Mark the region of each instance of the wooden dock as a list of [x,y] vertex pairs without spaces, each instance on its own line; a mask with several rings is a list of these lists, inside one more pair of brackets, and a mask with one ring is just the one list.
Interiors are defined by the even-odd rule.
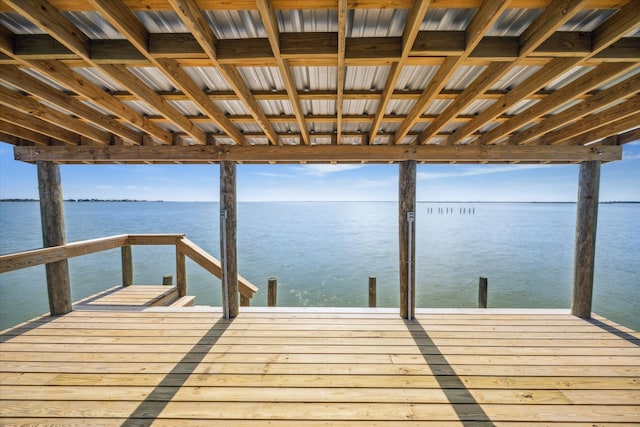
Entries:
[[236,319],[224,320],[219,309],[206,307],[182,308],[156,307],[131,311],[76,311],[60,317],[44,317],[0,334],[0,425],[152,425],[333,426],[371,425],[386,426],[473,426],[558,425],[567,426],[640,425],[640,334],[604,319],[583,320],[558,310],[417,310],[417,320],[407,322],[388,309],[320,309],[244,308]]

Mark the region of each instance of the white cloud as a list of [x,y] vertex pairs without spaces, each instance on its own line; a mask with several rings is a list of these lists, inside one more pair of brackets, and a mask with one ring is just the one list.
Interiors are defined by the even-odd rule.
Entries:
[[640,159],[640,152],[638,153],[631,153],[629,154],[623,153],[623,159],[621,160],[636,160]]
[[256,176],[274,177],[293,178],[297,177],[296,176],[296,175],[284,173],[261,172],[260,172],[256,172],[252,174]]
[[551,167],[548,165],[531,164],[533,165],[509,165],[496,167],[492,166],[482,166],[460,169],[459,171],[445,172],[417,172],[417,178],[420,179],[427,180],[447,178],[469,176],[487,175],[488,174],[500,173],[515,172],[526,169],[538,169]]
[[303,165],[300,167],[306,174],[314,176],[323,177],[329,174],[338,172],[359,169],[365,166],[361,164],[335,164],[337,165],[329,164],[315,164],[313,165]]

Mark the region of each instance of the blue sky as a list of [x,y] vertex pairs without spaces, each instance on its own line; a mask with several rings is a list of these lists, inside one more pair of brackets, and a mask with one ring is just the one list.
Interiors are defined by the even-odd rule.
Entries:
[[[577,193],[578,165],[418,165],[418,201],[575,201]],[[238,200],[244,201],[379,201],[397,200],[397,187],[398,165],[239,165],[237,169],[238,179]],[[215,165],[61,165],[64,198],[132,199],[183,201],[217,201],[219,196],[219,168]],[[623,160],[603,165],[601,175],[600,201],[640,201],[640,141],[624,145]],[[36,166],[13,160],[13,146],[0,142],[0,198],[38,198]]]

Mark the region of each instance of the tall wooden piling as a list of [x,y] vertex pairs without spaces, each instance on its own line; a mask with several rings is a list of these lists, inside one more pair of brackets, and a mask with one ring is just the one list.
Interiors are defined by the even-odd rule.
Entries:
[[368,288],[368,299],[369,307],[373,308],[377,306],[377,281],[376,277],[372,276],[369,277]]
[[486,277],[480,277],[479,280],[478,303],[478,307],[481,308],[487,308],[488,292],[488,281]]
[[222,275],[223,301],[225,316],[232,318],[236,317],[239,311],[238,296],[237,263],[236,234],[237,227],[236,206],[236,163],[223,160],[220,164],[220,226]]
[[[43,247],[57,246],[66,244],[66,238],[64,214],[64,205],[59,166],[51,162],[37,161],[37,168],[43,242]],[[59,315],[67,313],[72,310],[68,264],[66,260],[46,264],[46,274],[49,305],[51,315]]]
[[582,318],[591,318],[593,282],[596,240],[598,205],[599,199],[600,161],[587,161],[580,164],[579,183],[576,222],[576,230],[574,260],[574,274],[572,298],[572,314]]
[[412,160],[400,162],[399,173],[399,240],[400,308],[400,317],[407,319],[413,319],[415,310],[415,227],[414,218],[416,206],[416,162]]
[[271,307],[276,307],[277,305],[277,280],[274,276],[268,280],[268,306]]

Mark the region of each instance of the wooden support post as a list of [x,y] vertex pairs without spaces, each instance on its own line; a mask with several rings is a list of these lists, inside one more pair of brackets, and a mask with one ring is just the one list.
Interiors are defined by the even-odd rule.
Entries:
[[368,284],[369,294],[368,292],[369,300],[369,307],[371,308],[376,307],[377,303],[377,280],[375,276],[371,276],[370,275]]
[[271,307],[276,307],[277,305],[277,280],[274,276],[268,280],[268,306]]
[[226,318],[235,318],[239,313],[238,302],[237,258],[236,241],[236,163],[223,160],[220,164],[220,225],[223,301],[223,309]]
[[172,286],[173,284],[173,276],[171,275],[164,275],[163,278],[162,285],[165,286]]
[[413,319],[415,308],[415,225],[414,221],[415,217],[416,199],[416,161],[412,160],[399,162],[399,257],[400,287],[400,317],[407,319]]
[[121,248],[122,277],[123,286],[129,286],[133,284],[133,272],[132,253],[132,249],[130,245],[126,245]]
[[580,167],[576,225],[576,234],[574,258],[574,274],[572,300],[572,314],[582,318],[590,318],[591,316],[594,269],[599,192],[600,170],[601,161],[588,161],[581,163]]
[[488,286],[488,281],[486,277],[480,277],[479,280],[478,306],[480,308],[487,308]]
[[[66,240],[63,198],[59,166],[51,162],[37,161],[37,167],[43,242],[43,247],[57,246],[66,244]],[[50,311],[51,315],[61,315],[72,311],[70,284],[67,259],[60,261],[46,264],[46,276]]]
[[185,254],[176,247],[176,279],[178,291],[180,297],[187,296],[187,285],[186,262],[186,258]]

